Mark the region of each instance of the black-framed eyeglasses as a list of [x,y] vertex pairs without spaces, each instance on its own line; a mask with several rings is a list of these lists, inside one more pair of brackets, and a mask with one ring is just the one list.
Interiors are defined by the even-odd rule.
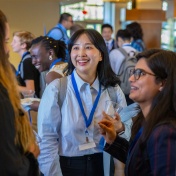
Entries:
[[130,76],[134,75],[135,80],[137,80],[142,76],[147,74],[152,76],[156,76],[156,75],[148,72],[142,69],[131,69],[130,72]]

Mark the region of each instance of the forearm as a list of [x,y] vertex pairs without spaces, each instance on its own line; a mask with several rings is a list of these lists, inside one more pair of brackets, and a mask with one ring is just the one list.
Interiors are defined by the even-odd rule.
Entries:
[[105,148],[104,146],[104,151],[105,151],[110,154],[117,159],[124,163],[126,162],[127,155],[129,146],[129,142],[125,139],[117,135],[115,141],[111,144],[110,145],[106,143]]

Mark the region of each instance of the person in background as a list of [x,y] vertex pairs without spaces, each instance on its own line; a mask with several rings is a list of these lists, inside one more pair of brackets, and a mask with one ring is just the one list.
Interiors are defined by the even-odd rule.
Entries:
[[[132,37],[130,33],[126,29],[124,30],[121,29],[117,31],[116,37],[116,41],[118,45],[119,48],[113,49],[109,54],[110,62],[112,69],[113,70],[115,74],[120,75],[122,74],[122,68],[124,68],[122,64],[125,64],[124,60],[129,59],[127,58],[131,56],[131,57],[135,56],[137,51],[131,45],[131,37]],[[128,105],[133,103],[134,102],[130,99],[128,94],[125,94],[126,100]],[[126,83],[125,85],[127,85]],[[122,90],[123,92],[123,89]]]
[[101,28],[101,33],[103,37],[106,44],[106,45],[108,52],[108,53],[112,50],[116,48],[117,48],[115,40],[112,38],[113,30],[112,26],[109,24],[103,24]]
[[58,24],[49,31],[46,35],[46,36],[51,37],[56,40],[63,40],[67,46],[69,38],[67,34],[67,30],[69,30],[73,25],[73,19],[71,14],[67,13],[64,13],[60,15],[60,18]]
[[[176,170],[176,156],[175,152],[176,144],[176,103],[175,99],[176,93],[176,71],[175,67],[176,63],[176,54],[173,52],[160,49],[150,49],[137,55],[138,62],[134,70],[131,70],[131,75],[129,79],[131,86],[130,98],[139,104],[141,110],[136,117],[132,129],[132,141],[130,147],[128,142],[117,135],[113,123],[109,120],[110,118],[105,113],[103,114],[104,118],[99,124],[103,130],[102,133],[105,138],[107,143],[105,147],[105,150],[123,162],[126,163],[125,174],[127,176],[146,175],[175,176]],[[128,156],[126,155],[128,150]]]
[[70,29],[70,36],[72,36],[76,31],[80,29],[84,29],[84,27],[82,25],[78,24],[74,24]]
[[131,46],[137,50],[139,52],[140,52],[145,50],[145,45],[143,41],[143,32],[140,24],[136,22],[133,22],[131,23],[126,26],[126,29],[131,33],[132,37],[132,39]]
[[[67,13],[62,13],[64,14],[61,14],[58,24],[49,31],[46,35],[47,36],[52,38],[56,40],[60,40],[64,41],[67,47],[68,47],[68,44],[69,38],[67,34],[67,30],[69,30],[73,25],[73,19],[71,14]],[[64,61],[68,61],[69,57],[68,49],[66,47],[66,55],[64,59],[66,60]]]
[[[38,113],[38,131],[39,135],[42,139],[40,146],[41,153],[38,159],[39,163],[40,169],[45,176],[54,175],[58,175],[56,171],[58,166],[58,152],[60,156],[60,163],[63,176],[64,175],[70,176],[77,175],[75,176],[90,175],[95,175],[104,176],[103,165],[103,148],[104,142],[101,144],[101,135],[99,132],[98,122],[102,119],[102,112],[105,108],[105,101],[111,99],[108,91],[108,87],[112,87],[116,96],[117,101],[121,107],[125,107],[126,103],[125,98],[119,86],[118,87],[119,80],[111,69],[105,43],[101,35],[96,30],[90,29],[80,29],[73,34],[70,40],[68,49],[70,54],[68,74],[67,79],[66,95],[61,108],[58,103],[59,87],[61,83],[61,79],[56,79],[47,86],[41,100]],[[131,128],[131,120],[125,122],[120,128],[118,132],[124,131],[124,133],[120,135],[129,139]]]
[[30,54],[29,50],[31,46],[31,43],[34,38],[34,35],[31,33],[27,31],[19,31],[13,33],[13,39],[11,45],[13,49],[13,51],[17,53],[21,56],[21,60],[18,66],[18,70],[17,70],[16,74],[19,84],[18,88],[21,93],[27,90],[34,90],[37,97],[39,97],[40,87],[40,79],[39,81],[40,75],[38,71],[34,66],[32,63],[31,55]]
[[[0,175],[5,176],[9,175],[24,176],[38,176],[38,165],[35,157],[37,157],[39,153],[39,149],[36,143],[34,135],[26,114],[21,108],[20,99],[19,93],[17,87],[17,83],[9,61],[9,49],[8,45],[10,33],[9,30],[9,25],[6,17],[0,9],[0,115],[0,132],[1,136],[0,151]],[[32,160],[32,165],[30,165],[30,160]],[[34,169],[36,172],[32,172]]]
[[[32,41],[30,52],[31,52],[32,63],[39,72],[43,72],[49,70],[46,75],[45,78],[45,82],[47,85],[55,79],[58,78],[65,76],[67,69],[68,64],[64,62],[65,54],[65,50],[66,46],[64,42],[59,40],[55,40],[52,38],[45,36],[41,36],[36,38]],[[31,105],[31,109],[34,110],[38,110],[38,106],[39,102],[35,102]]]
[[[117,43],[119,48],[123,48],[126,52],[128,55],[132,55],[133,56],[136,51],[136,49],[134,49],[131,45],[131,37],[132,37],[130,33],[126,30],[121,29],[117,31],[116,38],[116,43]],[[119,73],[120,68],[122,63],[125,58],[125,54],[124,56],[123,53],[117,48],[115,49],[113,49],[109,54],[110,62],[112,69],[114,72],[114,73],[118,75]]]

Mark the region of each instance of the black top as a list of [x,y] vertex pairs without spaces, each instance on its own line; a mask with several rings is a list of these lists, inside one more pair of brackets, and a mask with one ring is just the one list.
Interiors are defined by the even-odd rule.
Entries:
[[35,89],[35,93],[38,98],[41,96],[39,96],[40,94],[40,74],[39,72],[32,63],[32,58],[31,60],[30,54],[28,57],[30,58],[26,58],[22,63],[23,74],[19,74],[17,77],[19,84],[19,85],[24,86],[26,86],[25,81],[26,80],[34,80]]
[[6,90],[2,85],[0,82],[0,140],[1,138],[0,147],[0,175],[3,176],[27,176],[29,171],[29,162],[27,158],[23,155],[21,153],[19,149],[15,144],[15,128],[14,115],[14,111],[11,103],[9,99],[8,94]]

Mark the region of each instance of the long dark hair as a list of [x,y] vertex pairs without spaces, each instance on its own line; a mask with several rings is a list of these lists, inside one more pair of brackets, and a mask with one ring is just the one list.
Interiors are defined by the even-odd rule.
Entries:
[[[93,29],[81,29],[77,31],[76,31],[70,39],[68,46],[69,55],[71,52],[73,46],[76,41],[81,35],[86,34],[92,43],[100,52],[102,57],[102,61],[98,63],[97,71],[98,75],[98,78],[101,84],[106,88],[109,86],[113,86],[114,87],[115,85],[120,83],[119,79],[113,71],[110,65],[109,57],[105,43],[103,38],[100,33]],[[68,70],[68,74],[71,74],[75,68],[71,61],[71,58],[69,58],[68,62],[69,66]]]
[[64,42],[60,40],[56,40],[50,37],[46,36],[42,36],[35,38],[32,42],[32,46],[35,45],[40,45],[46,49],[46,51],[49,51],[51,49],[54,51],[55,55],[57,58],[61,58],[63,62],[65,60],[66,52],[65,53],[66,47],[66,46]]
[[[17,81],[13,72],[8,58],[8,54],[6,53],[4,45],[5,45],[5,40],[7,24],[8,24],[7,19],[4,13],[0,10],[0,82],[6,90],[8,92],[8,96],[9,98],[14,111],[15,136],[14,143],[21,147],[23,153],[28,152],[29,146],[31,143],[35,143],[35,137],[32,129],[28,119],[27,113],[22,110],[20,100],[20,96],[17,84]],[[11,107],[8,108],[11,109]],[[13,116],[12,119],[13,121]]]
[[176,95],[176,68],[175,70],[176,62],[176,55],[174,52],[160,49],[151,49],[141,53],[137,55],[138,60],[142,58],[146,60],[148,66],[156,76],[156,83],[161,81],[164,82],[164,86],[162,90],[154,97],[149,114],[147,115],[146,120],[144,124],[144,129],[141,140],[141,143],[145,144],[145,143],[152,131],[157,125],[166,123],[170,123],[174,125],[176,128],[176,103],[175,99]]

